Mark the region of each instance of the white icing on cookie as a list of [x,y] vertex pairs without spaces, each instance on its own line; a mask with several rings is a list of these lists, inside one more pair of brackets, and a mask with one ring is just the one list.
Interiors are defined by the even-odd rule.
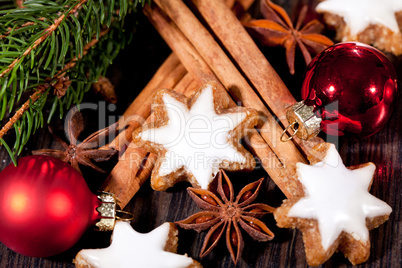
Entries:
[[333,244],[343,230],[350,234],[357,240],[364,242],[368,241],[369,236],[365,221],[367,217],[371,218],[376,216],[389,215],[392,210],[390,206],[372,195],[368,191],[375,169],[375,165],[371,163],[368,165],[358,169],[352,170],[347,169],[343,163],[338,152],[332,143],[323,161],[311,166],[297,162],[297,173],[299,181],[303,184],[306,196],[300,199],[288,212],[288,216],[311,219],[316,219],[318,223],[322,247],[326,250]]
[[232,162],[245,163],[246,159],[233,145],[230,140],[231,138],[229,132],[236,128],[247,116],[246,112],[236,113],[216,114],[214,106],[212,86],[208,85],[200,94],[190,109],[185,105],[166,93],[162,98],[166,108],[169,119],[166,125],[158,128],[147,129],[139,134],[141,139],[160,144],[167,150],[159,170],[159,176],[164,176],[169,174],[184,166],[196,179],[202,189],[206,189],[219,170],[219,164],[226,160]]
[[395,33],[399,32],[399,28],[395,16],[395,12],[402,10],[402,0],[327,0],[317,5],[316,10],[319,12],[328,12],[343,17],[347,25],[350,27],[351,33],[354,36],[361,32],[371,24],[380,24],[388,28]]
[[117,221],[113,233],[111,245],[107,248],[99,249],[87,249],[80,251],[81,256],[92,266],[98,268],[129,268],[134,267],[177,268],[184,268],[193,263],[192,259],[186,256],[164,251],[164,247],[167,241],[170,227],[169,223],[165,223],[152,231],[145,234],[139,233],[134,230],[128,222]]

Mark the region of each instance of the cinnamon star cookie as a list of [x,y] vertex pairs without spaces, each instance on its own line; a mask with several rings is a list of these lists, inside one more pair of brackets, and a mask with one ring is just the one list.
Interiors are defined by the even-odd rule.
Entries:
[[373,45],[382,50],[398,55],[402,54],[402,0],[326,0],[318,4],[316,11],[320,13],[324,13],[324,18],[327,24],[333,27],[337,30],[337,39],[343,41],[357,41]]
[[304,196],[294,197],[285,201],[274,213],[278,226],[284,228],[297,228],[302,230],[307,260],[311,266],[320,265],[331,257],[335,251],[339,250],[354,264],[362,263],[368,259],[370,252],[369,229],[376,228],[387,220],[392,210],[390,206],[372,195],[368,191],[370,187],[376,166],[372,163],[368,163],[357,166],[346,168],[333,144],[331,144],[323,161],[312,165],[297,163],[297,175],[304,188]]
[[189,181],[194,187],[206,189],[217,174],[220,168],[231,171],[246,170],[253,170],[256,164],[253,157],[240,143],[240,139],[258,122],[258,115],[256,111],[242,107],[227,108],[229,104],[228,94],[223,90],[218,90],[216,82],[209,82],[203,86],[189,99],[173,90],[165,89],[159,90],[156,94],[153,105],[153,123],[144,126],[133,133],[133,141],[146,150],[158,155],[151,177],[151,187],[156,190],[165,190],[180,181]]
[[73,261],[77,268],[91,267],[92,268],[104,268],[149,267],[172,268],[197,268],[202,267],[199,263],[187,256],[176,254],[178,240],[177,235],[178,231],[176,226],[172,223],[167,222],[150,232],[145,234],[136,232],[131,226],[129,222],[121,221],[117,221],[113,233],[111,245],[107,248],[95,249],[87,249],[81,250]]

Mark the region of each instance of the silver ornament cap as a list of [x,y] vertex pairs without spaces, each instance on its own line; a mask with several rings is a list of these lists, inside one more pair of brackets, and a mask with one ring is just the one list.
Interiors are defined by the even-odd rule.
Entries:
[[[281,141],[286,141],[290,140],[295,136],[296,136],[303,140],[307,140],[318,135],[321,130],[320,126],[322,119],[315,115],[313,106],[309,106],[304,103],[304,101],[300,101],[292,106],[287,110],[286,116],[289,124],[286,128],[281,137]],[[290,128],[293,132],[290,137],[285,139],[285,134]]]

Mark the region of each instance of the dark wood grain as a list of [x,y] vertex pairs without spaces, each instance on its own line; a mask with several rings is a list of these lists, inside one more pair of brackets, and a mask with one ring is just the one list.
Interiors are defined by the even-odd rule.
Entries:
[[[372,161],[377,167],[375,178],[371,189],[371,193],[391,206],[393,211],[388,221],[370,232],[371,246],[371,254],[369,260],[358,267],[400,267],[402,234],[400,230],[402,167],[402,94],[399,94],[399,104],[390,121],[379,133],[362,140],[351,140],[347,138],[341,138],[334,140],[339,146],[339,150],[346,166]],[[169,53],[169,50],[146,20],[141,20],[141,29],[135,36],[134,41],[114,64],[109,74],[117,87],[117,92],[120,99],[116,110],[106,116],[115,116],[120,114],[150,78]],[[133,227],[140,232],[148,232],[167,221],[178,221],[200,210],[185,191],[188,184],[182,183],[165,192],[152,191],[148,180],[124,210],[134,213]],[[255,242],[244,234],[246,246],[237,267],[307,267],[301,232],[293,230],[276,228],[273,216],[268,216],[263,220],[274,232],[276,236],[272,242]],[[0,267],[74,267],[71,261],[79,249],[89,247],[106,247],[110,238],[110,233],[99,233],[89,230],[75,247],[67,252],[51,258],[29,258],[13,252],[0,243]],[[205,233],[198,233],[181,229],[179,235],[179,254],[187,253],[207,267],[234,267],[223,241],[209,256],[202,258],[198,257]],[[257,168],[252,174],[230,174],[236,190],[240,189],[244,184],[256,180],[262,176],[266,178],[257,201],[274,206],[280,205],[284,196],[261,168]],[[283,79],[294,95],[298,99],[303,69],[303,60],[300,56],[296,61],[296,76],[289,76],[284,58],[284,51],[278,48],[262,48],[262,50]],[[29,155],[32,150],[42,148],[61,148],[44,128],[36,133],[23,151],[22,155]],[[337,253],[321,267],[353,267],[342,255]],[[100,185],[105,176],[101,176],[84,168],[84,174],[93,191]],[[98,113],[86,113],[88,121],[87,132],[96,131]],[[1,147],[0,154],[0,171],[11,162],[5,150]],[[397,70],[400,81],[402,80],[402,59],[390,56]],[[85,100],[99,105],[100,101],[90,94]],[[110,170],[114,164],[113,160],[103,166]],[[294,10],[296,5],[286,4],[287,10]],[[60,127],[63,122],[58,121],[55,127]]]

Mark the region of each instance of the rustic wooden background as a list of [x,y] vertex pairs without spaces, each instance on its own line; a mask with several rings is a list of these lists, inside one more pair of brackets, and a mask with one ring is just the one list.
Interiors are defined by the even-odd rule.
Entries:
[[[402,235],[400,228],[401,195],[400,186],[402,179],[402,104],[400,103],[388,124],[378,134],[362,140],[351,140],[347,138],[339,138],[339,150],[346,166],[370,161],[376,164],[377,169],[371,193],[391,206],[393,211],[388,222],[370,232],[371,240],[371,254],[369,260],[359,267],[401,267]],[[106,105],[106,116],[113,118],[123,113],[125,109],[149,80],[160,65],[171,51],[144,17],[140,17],[140,24],[133,41],[114,63],[108,75],[115,85],[119,100],[116,107]],[[175,221],[183,219],[199,210],[185,190],[188,184],[182,183],[165,192],[152,191],[148,180],[125,209],[135,214],[132,226],[140,232],[148,232],[167,221]],[[245,248],[237,267],[306,267],[306,264],[301,232],[294,230],[276,228],[273,216],[268,216],[263,220],[276,235],[274,241],[261,243],[252,240],[245,234]],[[110,233],[100,233],[89,230],[74,248],[60,255],[49,258],[29,258],[13,252],[0,243],[0,267],[74,267],[72,260],[77,252],[82,248],[106,247],[110,239]],[[186,231],[181,229],[179,235],[179,254],[185,253],[201,262],[206,267],[234,267],[224,241],[208,256],[202,259],[198,257],[205,233],[198,234],[194,231]],[[283,48],[261,48],[271,63],[291,90],[296,99],[300,99],[300,88],[304,70],[303,59],[298,55],[296,62],[296,74],[292,76],[288,74]],[[283,195],[261,168],[257,168],[252,174],[230,174],[237,191],[244,183],[254,181],[263,176],[266,177],[264,184],[257,201],[278,207],[284,199]],[[62,148],[44,128],[36,133],[26,147],[21,156],[30,155],[32,150],[43,148]],[[85,111],[84,115],[87,120],[86,130],[82,137],[98,129],[99,117],[98,113],[93,111]],[[107,176],[97,174],[83,167],[83,174],[94,192]],[[340,254],[336,254],[322,267],[351,267],[350,263]],[[0,152],[0,171],[11,162],[5,149],[1,147]],[[396,68],[400,81],[402,80],[402,59],[390,56]],[[297,8],[298,1],[287,1],[278,1],[291,13]],[[103,105],[102,99],[90,93],[84,101]],[[102,165],[103,169],[111,170],[117,160],[116,158]],[[53,127],[61,129],[63,121],[53,122]],[[401,103],[402,94],[398,94]]]

